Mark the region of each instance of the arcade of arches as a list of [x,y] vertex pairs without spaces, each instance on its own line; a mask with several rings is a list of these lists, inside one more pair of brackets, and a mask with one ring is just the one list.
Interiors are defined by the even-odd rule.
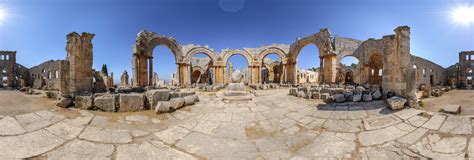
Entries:
[[[185,86],[195,83],[220,84],[228,83],[229,75],[227,70],[228,60],[231,56],[238,54],[244,57],[248,61],[247,76],[247,84],[273,83],[288,84],[298,84],[297,59],[303,47],[313,44],[317,47],[320,57],[318,84],[352,83],[380,85],[385,92],[392,91],[407,97],[414,95],[415,83],[410,81],[415,79],[415,73],[413,57],[410,53],[410,30],[406,25],[395,29],[395,35],[385,36],[381,39],[371,39],[363,41],[335,36],[333,39],[331,32],[327,29],[321,29],[318,33],[302,38],[298,38],[292,45],[282,44],[274,44],[255,48],[233,49],[227,49],[217,52],[207,46],[201,46],[192,44],[184,45],[179,44],[176,39],[144,30],[138,34],[133,50],[132,67],[133,65],[132,85],[144,87],[153,85],[153,49],[157,46],[166,46],[171,50],[175,58],[176,70],[176,85]],[[343,57],[352,56],[359,60],[357,67],[352,69],[348,73],[340,63]],[[207,55],[208,59],[205,63],[197,65],[193,56],[198,53]],[[276,54],[280,58],[278,62],[266,62],[265,57],[270,54]]]

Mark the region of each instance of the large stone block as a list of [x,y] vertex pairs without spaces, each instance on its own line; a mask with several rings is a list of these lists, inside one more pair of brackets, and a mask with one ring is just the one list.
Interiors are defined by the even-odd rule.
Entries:
[[377,100],[381,98],[382,97],[382,93],[378,90],[372,93],[372,99]]
[[345,98],[343,94],[335,94],[333,97],[334,100],[338,103],[344,102],[345,100]]
[[174,98],[170,100],[171,105],[171,109],[175,110],[180,108],[184,106],[185,101],[184,98],[177,97],[179,98]]
[[119,101],[119,110],[120,112],[124,112],[139,111],[144,109],[144,95],[142,94],[120,94]]
[[193,105],[195,102],[195,100],[193,96],[192,95],[188,95],[190,96],[187,96],[183,98],[185,102],[184,105],[184,106]]
[[363,96],[363,100],[364,102],[368,102],[372,101],[372,95],[370,94],[364,94]]
[[106,95],[99,96],[94,98],[94,106],[95,106],[100,109],[107,112],[115,112],[116,108],[115,106],[116,100],[115,96],[110,94],[104,94]]
[[162,113],[169,112],[171,108],[171,103],[166,101],[159,101],[155,107],[155,113]]
[[359,94],[355,94],[352,96],[352,100],[353,102],[357,102],[361,101],[362,97],[362,94],[358,93]]
[[58,102],[56,105],[56,106],[65,108],[69,107],[73,105],[73,100],[70,98],[68,98],[62,97]]
[[91,109],[93,106],[93,96],[91,95],[87,95],[83,96],[76,96],[74,101],[75,105],[76,108],[83,109]]
[[389,107],[393,110],[398,110],[404,108],[404,106],[407,101],[408,100],[397,96],[393,96],[395,97],[392,97],[386,100],[386,101],[389,105]]
[[153,90],[147,91],[146,95],[148,100],[149,106],[157,106],[155,105],[159,102],[157,101],[169,101],[170,97],[170,91],[165,89],[161,89],[157,90]]
[[290,88],[289,90],[289,94],[293,96],[297,96],[298,92],[298,89],[296,88]]

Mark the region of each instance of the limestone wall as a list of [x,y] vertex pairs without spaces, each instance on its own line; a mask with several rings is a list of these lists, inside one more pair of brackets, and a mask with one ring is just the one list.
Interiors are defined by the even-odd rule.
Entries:
[[60,86],[61,74],[62,76],[65,68],[61,68],[61,63],[65,63],[65,60],[50,60],[40,64],[29,69],[29,72],[31,76],[30,80],[32,87],[36,89],[53,90],[60,90]]
[[420,57],[414,56],[413,56],[415,60],[414,64],[414,68],[416,68],[416,81],[417,87],[421,87],[419,86],[423,84],[440,85],[443,85],[447,83],[446,80],[446,69],[439,65],[435,63]]

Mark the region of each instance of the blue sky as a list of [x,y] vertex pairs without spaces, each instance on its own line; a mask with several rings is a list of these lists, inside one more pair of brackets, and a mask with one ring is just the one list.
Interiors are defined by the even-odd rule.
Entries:
[[[465,50],[474,50],[474,25],[464,26],[453,23],[446,12],[461,4],[474,4],[473,0],[357,0],[334,0],[328,1],[310,0],[146,0],[29,0],[0,0],[0,8],[7,11],[7,17],[0,24],[0,50],[17,50],[17,63],[30,67],[51,59],[65,59],[66,35],[71,31],[96,33],[94,40],[94,68],[99,69],[105,63],[114,74],[117,81],[122,71],[126,69],[131,73],[131,50],[138,32],[145,29],[164,35],[175,37],[180,44],[206,44],[218,51],[227,48],[257,47],[263,45],[275,43],[291,44],[298,37],[303,37],[318,32],[320,28],[329,28],[334,35],[364,40],[371,38],[380,38],[384,35],[393,34],[393,29],[402,25],[411,26],[411,53],[433,61],[445,67],[455,63],[458,59],[458,52]],[[154,70],[159,72],[161,78],[167,78],[176,68],[171,52],[166,47],[157,47],[155,51]],[[300,56],[298,62],[298,68],[308,68],[319,65],[316,47],[307,45]],[[245,67],[245,60],[236,60],[234,66]]]

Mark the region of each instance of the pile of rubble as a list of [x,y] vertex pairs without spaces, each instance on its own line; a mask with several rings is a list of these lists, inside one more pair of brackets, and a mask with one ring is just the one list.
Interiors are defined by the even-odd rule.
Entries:
[[221,84],[205,85],[199,84],[194,87],[198,88],[200,91],[207,92],[216,92],[226,87],[226,85],[225,84]]
[[49,91],[45,93],[48,98],[59,99],[57,106],[62,107],[73,107],[81,109],[88,109],[99,110],[107,112],[129,112],[153,109],[158,113],[169,112],[193,104],[199,100],[198,96],[193,92],[188,92],[174,91],[167,89],[153,89],[143,92],[117,93],[84,93],[80,95],[76,95],[74,98],[68,97],[60,97],[57,92]]
[[432,87],[429,85],[422,85],[419,89],[423,91],[422,97],[427,98],[431,97],[432,96],[437,97],[441,96],[446,92],[448,92],[454,89],[449,86],[436,86]]
[[315,86],[310,86],[304,87],[290,88],[289,93],[291,95],[304,98],[313,99],[321,99],[327,102],[339,102],[337,103],[346,102],[357,102],[361,101],[368,102],[374,100],[378,100],[382,98],[382,94],[379,86],[375,85],[371,86],[357,86],[357,87],[350,85],[346,86],[342,85],[319,85]]
[[278,89],[280,88],[280,84],[272,83],[268,83],[270,84],[253,84],[247,85],[251,88],[257,90],[263,90],[274,89]]

